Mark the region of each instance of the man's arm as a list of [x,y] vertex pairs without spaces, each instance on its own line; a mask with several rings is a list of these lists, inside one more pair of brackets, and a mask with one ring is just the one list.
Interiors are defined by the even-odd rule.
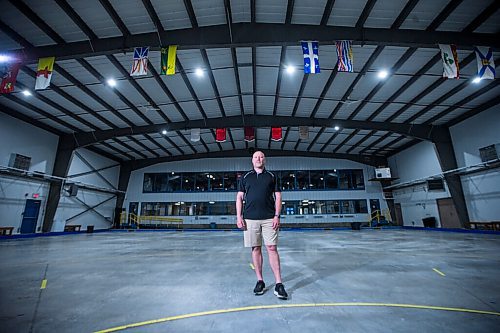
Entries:
[[281,212],[282,202],[281,192],[275,192],[275,215],[273,219],[273,228],[275,229],[279,228],[280,222],[280,217],[279,217]]
[[239,191],[238,193],[237,191],[236,204],[237,224],[238,228],[245,230],[246,228],[246,226],[245,221],[244,221],[242,212],[243,208],[243,204],[244,192]]

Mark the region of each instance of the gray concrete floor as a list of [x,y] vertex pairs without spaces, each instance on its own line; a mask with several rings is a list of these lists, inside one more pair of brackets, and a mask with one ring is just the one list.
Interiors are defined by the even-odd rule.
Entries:
[[[283,279],[291,299],[285,301],[277,299],[272,292],[274,281],[265,257],[264,274],[269,289],[263,296],[254,296],[252,292],[256,279],[251,267],[249,250],[242,247],[242,233],[237,231],[155,232],[113,232],[6,240],[0,241],[0,332],[92,332],[155,320],[166,320],[123,330],[127,332],[418,332],[500,332],[500,235],[492,235],[406,230],[396,230],[326,231],[281,231],[279,247],[282,261]],[[402,304],[478,310],[492,312],[488,314],[404,306],[395,308],[389,304]],[[242,307],[241,311],[216,313],[173,320],[175,316],[215,310],[235,309]],[[46,289],[41,289],[42,279],[47,279]]]

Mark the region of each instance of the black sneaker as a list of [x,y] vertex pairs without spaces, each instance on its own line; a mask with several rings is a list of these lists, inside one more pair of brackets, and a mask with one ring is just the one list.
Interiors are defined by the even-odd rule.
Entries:
[[285,299],[285,301],[288,297],[288,295],[286,292],[283,284],[281,283],[277,283],[275,287],[274,293],[277,297],[281,299]]
[[256,285],[254,289],[254,294],[256,295],[260,295],[264,294],[265,283],[261,280],[259,280]]

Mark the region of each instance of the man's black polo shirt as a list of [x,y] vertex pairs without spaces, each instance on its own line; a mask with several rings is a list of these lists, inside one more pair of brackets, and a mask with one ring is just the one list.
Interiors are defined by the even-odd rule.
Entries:
[[275,212],[275,201],[274,192],[281,192],[278,182],[274,174],[264,169],[262,173],[258,174],[255,170],[250,171],[243,175],[238,186],[238,192],[245,192],[245,205],[243,214],[244,218],[257,220],[274,218]]

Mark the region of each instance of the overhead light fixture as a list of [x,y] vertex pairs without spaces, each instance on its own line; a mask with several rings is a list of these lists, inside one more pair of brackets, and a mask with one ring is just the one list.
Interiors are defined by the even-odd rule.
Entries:
[[472,82],[476,84],[480,82],[481,80],[481,78],[479,77],[475,77]]
[[203,76],[204,73],[202,69],[200,68],[196,68],[195,73],[198,77],[199,77]]
[[12,60],[12,58],[10,56],[6,55],[0,54],[0,63],[8,62]]
[[295,71],[295,67],[289,65],[287,66],[286,67],[286,72],[289,74],[293,74]]
[[167,133],[167,130],[164,129],[164,131],[163,129],[161,133],[164,135],[168,134]]
[[112,79],[108,79],[107,82],[107,84],[111,87],[115,87],[117,83],[116,80]]
[[335,126],[334,129],[336,131],[340,130],[340,127],[339,126]]
[[378,76],[380,79],[384,79],[389,75],[388,71],[384,70],[382,70],[378,72]]
[[30,91],[28,90],[23,90],[22,92],[24,96],[31,96],[32,95]]

